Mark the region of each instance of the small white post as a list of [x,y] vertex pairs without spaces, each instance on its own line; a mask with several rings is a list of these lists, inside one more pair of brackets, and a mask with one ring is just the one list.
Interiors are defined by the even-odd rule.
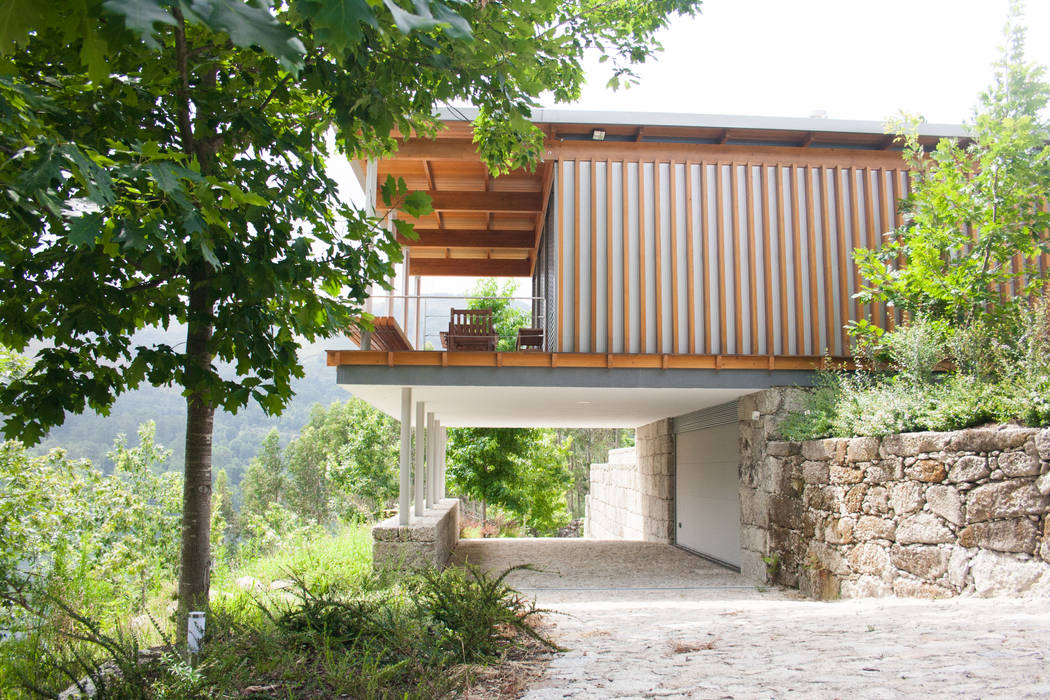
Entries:
[[439,498],[443,500],[446,496],[446,460],[447,438],[447,428],[442,424],[439,429],[438,450],[438,482]]
[[422,517],[424,513],[425,466],[424,461],[425,456],[424,431],[424,419],[425,403],[420,401],[416,403],[415,451],[414,486],[414,512],[417,517]]
[[428,481],[427,498],[429,507],[434,507],[437,501],[436,492],[436,439],[437,435],[435,415],[434,412],[427,412],[427,457]]
[[406,526],[410,524],[410,505],[411,485],[410,462],[411,440],[411,401],[412,390],[408,387],[403,387],[402,392],[400,458],[399,518],[400,526]]
[[195,654],[199,653],[202,645],[205,632],[205,612],[201,611],[192,611],[188,613],[187,632],[187,646],[188,650],[191,654]]

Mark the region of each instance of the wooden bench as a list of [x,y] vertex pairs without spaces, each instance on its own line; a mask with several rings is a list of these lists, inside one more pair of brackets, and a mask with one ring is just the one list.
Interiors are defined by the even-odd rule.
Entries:
[[[372,318],[374,327],[371,340],[371,349],[382,351],[405,351],[414,349],[395,318],[387,316],[378,316]],[[347,334],[360,348],[362,341],[362,331],[359,326],[353,325]]]
[[493,323],[493,313],[491,309],[451,309],[451,319],[446,337],[448,351],[495,351],[497,347],[498,335],[495,331]]

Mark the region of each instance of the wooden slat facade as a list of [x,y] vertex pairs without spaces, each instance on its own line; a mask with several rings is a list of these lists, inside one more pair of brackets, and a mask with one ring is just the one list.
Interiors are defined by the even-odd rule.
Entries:
[[[882,232],[896,223],[896,200],[907,186],[902,161],[889,168],[884,153],[876,153],[875,164],[864,164],[856,153],[826,166],[812,165],[813,149],[807,149],[800,163],[788,159],[758,160],[750,149],[729,161],[718,148],[715,159],[629,160],[634,150],[618,159],[561,160],[555,187],[560,195],[550,234],[559,236],[558,284],[572,302],[558,309],[560,352],[807,356],[850,355],[849,336],[842,330],[846,323],[861,317],[886,326],[883,308],[869,309],[853,300],[860,281],[852,250],[877,244]],[[618,242],[619,254],[613,257],[613,240]]]
[[[420,239],[401,243],[411,250],[409,275],[532,276],[533,290],[546,298],[546,346],[556,364],[565,353],[644,357],[763,358],[849,356],[851,348],[845,324],[863,318],[887,328],[903,321],[900,312],[883,304],[861,305],[854,297],[862,282],[853,258],[854,248],[879,246],[884,233],[902,224],[897,202],[908,192],[909,178],[899,151],[889,150],[884,135],[840,133],[647,127],[631,131],[639,140],[592,141],[584,125],[541,124],[547,138],[545,160],[534,172],[518,171],[492,179],[478,158],[465,125],[451,122],[448,132],[433,141],[406,138],[396,156],[380,162],[378,174],[405,177],[410,189],[426,189],[434,201],[435,213],[414,221]],[[649,141],[660,138],[711,139],[705,142]],[[623,137],[629,130],[609,128],[608,137]],[[1046,273],[1050,258],[1042,255],[1036,264]]]

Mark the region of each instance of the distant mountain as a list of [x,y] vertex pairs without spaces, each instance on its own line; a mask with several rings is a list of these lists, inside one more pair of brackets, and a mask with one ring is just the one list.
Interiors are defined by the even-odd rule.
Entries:
[[[242,473],[256,453],[265,435],[275,426],[281,434],[283,444],[296,436],[309,419],[310,409],[315,403],[328,404],[349,399],[350,394],[336,385],[335,369],[326,366],[325,350],[355,347],[350,340],[336,338],[305,346],[299,351],[306,375],[292,383],[296,394],[280,417],[269,417],[253,402],[234,415],[220,411],[216,414],[213,447],[213,469],[226,469],[232,484],[238,484]],[[150,420],[156,421],[158,443],[174,452],[168,463],[170,469],[181,471],[184,457],[185,427],[185,401],[179,388],[144,386],[118,398],[108,417],[90,413],[68,415],[64,424],[53,429],[35,451],[43,452],[56,447],[64,448],[71,457],[91,459],[92,463],[109,472],[113,466],[106,457],[117,435],[123,433],[135,445],[138,425]],[[136,341],[143,344],[165,342],[177,347],[183,335],[181,328],[170,331],[150,330],[137,336]]]

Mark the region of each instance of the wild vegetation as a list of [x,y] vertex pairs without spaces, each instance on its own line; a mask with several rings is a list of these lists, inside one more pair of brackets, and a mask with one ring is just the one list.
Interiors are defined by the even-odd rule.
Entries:
[[788,418],[781,428],[783,437],[795,440],[832,436],[875,435],[918,430],[950,430],[990,422],[1016,422],[1036,426],[1050,425],[1050,286],[1038,263],[1040,254],[1050,253],[1050,213],[1046,212],[1050,181],[1050,124],[1046,114],[1050,93],[1042,67],[1026,63],[1019,2],[1015,4],[993,85],[980,98],[967,143],[945,138],[929,153],[918,141],[914,119],[897,124],[912,175],[912,192],[901,204],[905,224],[889,234],[879,250],[858,250],[855,257],[866,283],[858,298],[904,312],[904,322],[888,331],[862,320],[850,328],[861,355],[862,370],[827,372],[803,411]]
[[[494,173],[536,164],[543,136],[527,119],[541,92],[565,102],[581,93],[583,50],[594,47],[613,60],[615,81],[632,76],[630,66],[657,51],[654,35],[674,13],[695,13],[696,0],[472,3],[423,0],[410,5],[337,0],[292,0],[285,3],[148,0],[87,0],[76,3],[7,3],[0,49],[0,235],[0,344],[18,351],[41,342],[31,369],[0,387],[5,436],[33,444],[69,413],[108,411],[117,397],[143,384],[179,387],[187,406],[179,582],[180,615],[207,606],[209,598],[212,453],[215,414],[256,403],[268,413],[280,413],[303,371],[297,355],[301,342],[336,335],[364,319],[361,308],[370,283],[388,284],[401,253],[393,229],[344,201],[324,164],[333,146],[349,157],[376,156],[396,148],[393,132],[434,134],[436,107],[451,100],[467,100],[481,109],[474,128],[479,153]],[[413,217],[430,211],[428,198],[390,177],[380,189],[383,201]],[[185,324],[185,345],[133,343],[136,331]],[[412,236],[411,224],[398,219],[397,232]],[[228,362],[233,372],[220,373],[217,362]]]

